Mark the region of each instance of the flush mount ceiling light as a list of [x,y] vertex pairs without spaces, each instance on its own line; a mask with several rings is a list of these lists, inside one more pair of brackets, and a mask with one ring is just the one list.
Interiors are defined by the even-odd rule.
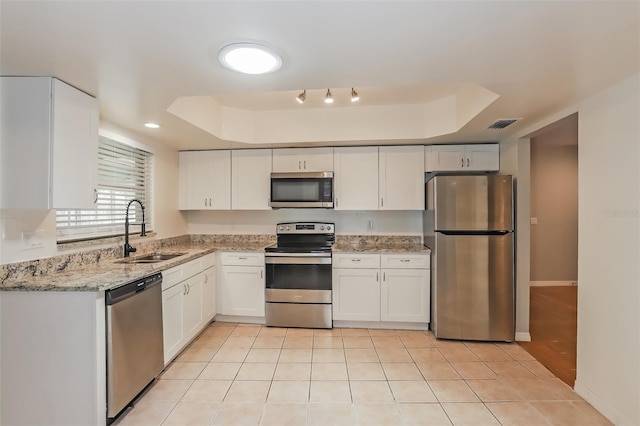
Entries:
[[226,68],[243,73],[255,75],[274,72],[280,68],[282,64],[282,59],[278,53],[272,48],[262,45],[254,43],[235,43],[226,46],[221,49],[219,53],[219,60]]
[[334,103],[333,102],[333,97],[329,88],[326,93],[324,102],[328,104]]
[[306,89],[296,97],[297,102],[300,102],[298,103],[303,104],[306,98]]
[[352,88],[351,91],[351,102],[357,102],[359,100],[359,96],[357,92],[356,92],[354,88]]
[[150,122],[148,122],[144,124],[145,127],[153,129],[157,129],[160,128],[160,125],[156,123]]

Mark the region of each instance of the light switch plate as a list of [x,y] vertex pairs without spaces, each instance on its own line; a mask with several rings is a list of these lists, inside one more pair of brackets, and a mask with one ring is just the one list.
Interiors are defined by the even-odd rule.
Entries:
[[44,230],[36,230],[34,231],[23,231],[22,233],[23,249],[28,250],[26,249],[42,248],[44,245],[43,237],[44,237]]
[[537,217],[531,217],[530,222],[531,225],[537,225],[538,223]]

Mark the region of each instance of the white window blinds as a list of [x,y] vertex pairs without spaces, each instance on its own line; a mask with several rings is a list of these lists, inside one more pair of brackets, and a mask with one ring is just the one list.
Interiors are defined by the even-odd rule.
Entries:
[[[100,135],[98,151],[98,181],[96,210],[79,210],[57,211],[56,216],[58,241],[95,238],[123,234],[126,208],[127,204],[133,199],[139,199],[145,207],[144,213],[148,231],[152,229],[152,183],[153,179],[152,162],[152,154],[142,150],[105,137]],[[142,223],[142,211],[138,203],[133,203],[129,209],[130,233],[139,232],[139,228],[136,224]]]

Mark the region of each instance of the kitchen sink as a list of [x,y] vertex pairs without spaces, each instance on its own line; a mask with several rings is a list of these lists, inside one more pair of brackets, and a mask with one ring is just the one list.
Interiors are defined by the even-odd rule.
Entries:
[[143,264],[156,263],[169,260],[183,255],[187,253],[156,253],[143,256],[133,258],[125,259],[118,261],[115,263],[132,264]]

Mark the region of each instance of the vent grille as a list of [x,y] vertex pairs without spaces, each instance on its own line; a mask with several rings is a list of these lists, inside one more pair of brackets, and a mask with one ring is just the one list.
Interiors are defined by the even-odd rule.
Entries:
[[511,125],[520,119],[499,119],[495,121],[495,122],[488,126],[488,129],[503,129]]

